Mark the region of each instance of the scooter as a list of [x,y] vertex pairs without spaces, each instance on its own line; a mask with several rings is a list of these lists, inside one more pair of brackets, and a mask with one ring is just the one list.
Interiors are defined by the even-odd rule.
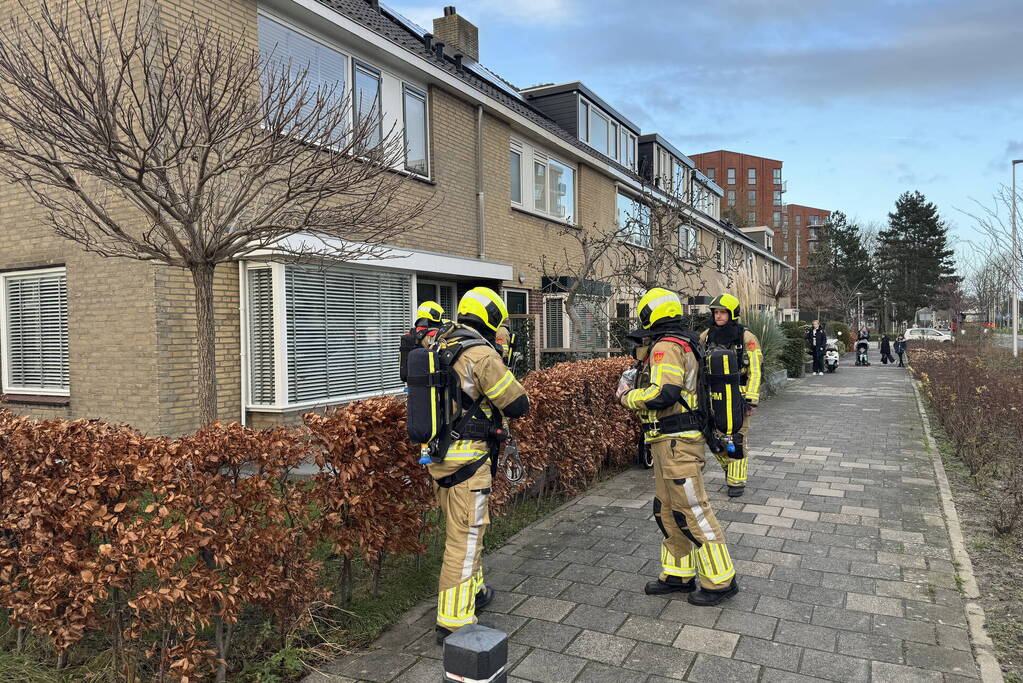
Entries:
[[825,367],[828,373],[834,373],[838,368],[840,357],[837,347],[834,343],[828,343],[824,360]]
[[870,364],[868,360],[868,350],[869,346],[867,341],[859,341],[856,346],[856,352],[857,356],[855,365],[860,366],[869,366]]

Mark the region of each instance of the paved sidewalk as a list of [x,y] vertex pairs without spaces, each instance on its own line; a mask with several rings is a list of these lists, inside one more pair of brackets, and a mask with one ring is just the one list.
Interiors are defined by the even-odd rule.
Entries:
[[[480,622],[510,633],[510,680],[551,682],[774,681],[959,681],[978,677],[949,549],[949,540],[909,375],[905,370],[882,366],[855,368],[849,355],[836,375],[799,379],[757,411],[751,437],[750,487],[743,498],[729,501],[717,462],[707,463],[707,484],[740,576],[741,593],[718,608],[695,608],[680,595],[664,598],[643,595],[644,583],[659,572],[659,533],[651,517],[652,473],[629,470],[524,531],[484,562],[487,579],[500,593]],[[376,651],[338,661],[307,681],[440,682],[440,648],[433,643],[433,600],[410,612],[376,643]]]

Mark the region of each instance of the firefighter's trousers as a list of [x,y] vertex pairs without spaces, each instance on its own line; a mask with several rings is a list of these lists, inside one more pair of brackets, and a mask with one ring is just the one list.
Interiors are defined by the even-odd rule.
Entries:
[[721,528],[711,507],[703,483],[702,471],[704,464],[704,439],[700,438],[665,439],[651,443],[656,485],[654,508],[655,519],[664,537],[661,550],[662,571],[659,578],[664,582],[670,575],[686,580],[698,575],[702,588],[721,589],[731,585],[735,572]]
[[438,503],[446,522],[446,540],[438,587],[438,605],[436,623],[452,631],[475,622],[475,595],[484,588],[481,560],[484,536],[490,522],[489,506],[492,478],[489,465],[484,464],[471,478],[450,488],[444,488],[434,485]]
[[751,415],[746,415],[739,431],[743,438],[743,458],[730,458],[727,453],[714,454],[716,458],[724,471],[727,485],[732,486],[745,487],[748,479],[748,471],[749,449],[748,433],[751,419]]

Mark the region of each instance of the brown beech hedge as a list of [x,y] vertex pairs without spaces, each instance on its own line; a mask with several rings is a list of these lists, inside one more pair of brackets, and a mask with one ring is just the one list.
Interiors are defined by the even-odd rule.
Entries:
[[911,366],[956,455],[963,460],[970,472],[995,503],[991,522],[999,532],[1010,533],[1023,519],[1023,373],[1005,350],[966,347],[950,349],[913,349],[910,354]]
[[[216,424],[182,438],[148,438],[128,427],[87,420],[32,420],[0,410],[0,600],[14,626],[50,638],[61,664],[65,651],[91,632],[106,631],[127,675],[140,659],[156,677],[189,681],[226,678],[232,631],[243,609],[254,608],[271,617],[280,633],[301,625],[327,599],[344,604],[350,597],[352,560],[375,564],[384,556],[423,553],[433,486],[406,435],[404,402],[385,396],[345,405],[323,416],[306,415],[302,426],[256,431],[233,424]],[[613,390],[629,359],[602,359],[562,364],[530,374],[524,381],[532,403],[531,414],[511,425],[527,476],[514,486],[501,476],[495,481],[495,510],[527,491],[575,493],[585,489],[603,469],[624,467],[634,458],[637,433],[633,417],[614,402]],[[322,565],[324,557],[341,559],[341,581],[329,586]],[[315,476],[295,477],[296,467],[315,462]]]

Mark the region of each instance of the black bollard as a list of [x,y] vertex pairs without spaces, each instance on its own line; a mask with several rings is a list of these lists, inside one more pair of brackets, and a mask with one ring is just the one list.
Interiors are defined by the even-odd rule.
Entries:
[[445,639],[443,649],[444,683],[507,683],[508,636],[504,632],[478,625],[470,625],[458,629]]

